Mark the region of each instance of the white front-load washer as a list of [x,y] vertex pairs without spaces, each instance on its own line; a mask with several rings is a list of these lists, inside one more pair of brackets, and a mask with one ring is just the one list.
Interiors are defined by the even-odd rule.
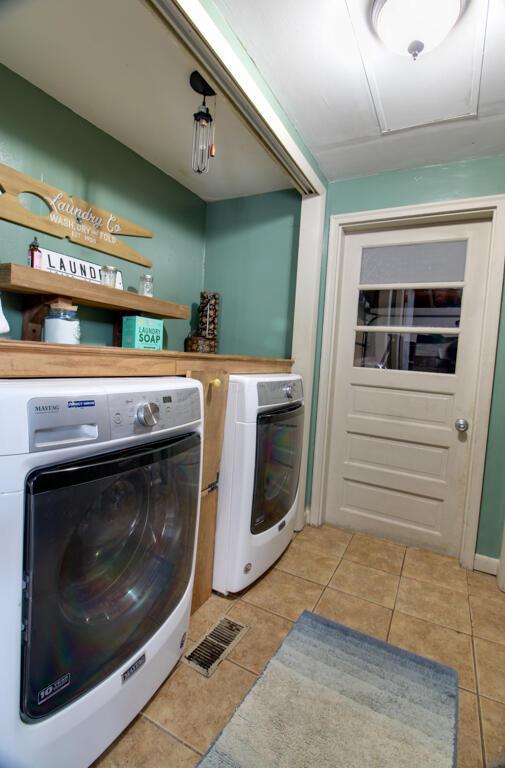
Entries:
[[223,594],[240,592],[262,575],[281,555],[292,539],[295,521],[302,449],[304,411],[302,381],[298,374],[283,374],[240,375],[230,375],[223,447],[220,469],[218,507],[214,558],[213,589]]
[[0,709],[0,767],[5,768],[87,768],[141,710],[175,665],[182,653],[190,612],[200,498],[202,441],[202,389],[200,383],[186,378],[163,378],[0,381],[0,606],[0,654],[2,661]]

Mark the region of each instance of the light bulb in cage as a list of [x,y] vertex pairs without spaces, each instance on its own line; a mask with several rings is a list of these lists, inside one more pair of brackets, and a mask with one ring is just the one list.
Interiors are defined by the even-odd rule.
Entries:
[[203,101],[194,115],[192,156],[192,168],[194,172],[200,174],[208,172],[210,159],[215,157],[215,152],[214,133],[215,121],[206,103],[207,97],[216,97],[215,92],[196,69],[190,76],[190,85],[195,91],[203,96]]

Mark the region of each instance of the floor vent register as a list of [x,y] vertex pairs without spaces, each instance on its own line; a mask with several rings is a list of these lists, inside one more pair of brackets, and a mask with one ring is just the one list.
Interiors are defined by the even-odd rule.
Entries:
[[249,627],[231,619],[224,617],[212,627],[202,639],[184,657],[185,662],[206,677],[210,677],[220,664],[248,631]]

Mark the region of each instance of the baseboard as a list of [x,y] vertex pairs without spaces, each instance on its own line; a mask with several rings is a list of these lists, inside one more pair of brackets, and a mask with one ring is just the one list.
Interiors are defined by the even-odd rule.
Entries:
[[499,559],[491,557],[478,554],[475,554],[474,563],[474,569],[479,571],[493,575],[497,574],[499,563]]

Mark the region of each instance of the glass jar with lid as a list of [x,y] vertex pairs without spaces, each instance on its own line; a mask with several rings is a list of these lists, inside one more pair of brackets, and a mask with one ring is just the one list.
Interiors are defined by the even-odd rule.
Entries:
[[115,288],[117,280],[118,270],[116,267],[108,265],[101,267],[100,274],[101,272],[101,283],[104,285]]
[[51,307],[49,309],[44,321],[44,340],[49,343],[79,344],[81,335],[80,326],[80,322],[77,316],[77,307]]

